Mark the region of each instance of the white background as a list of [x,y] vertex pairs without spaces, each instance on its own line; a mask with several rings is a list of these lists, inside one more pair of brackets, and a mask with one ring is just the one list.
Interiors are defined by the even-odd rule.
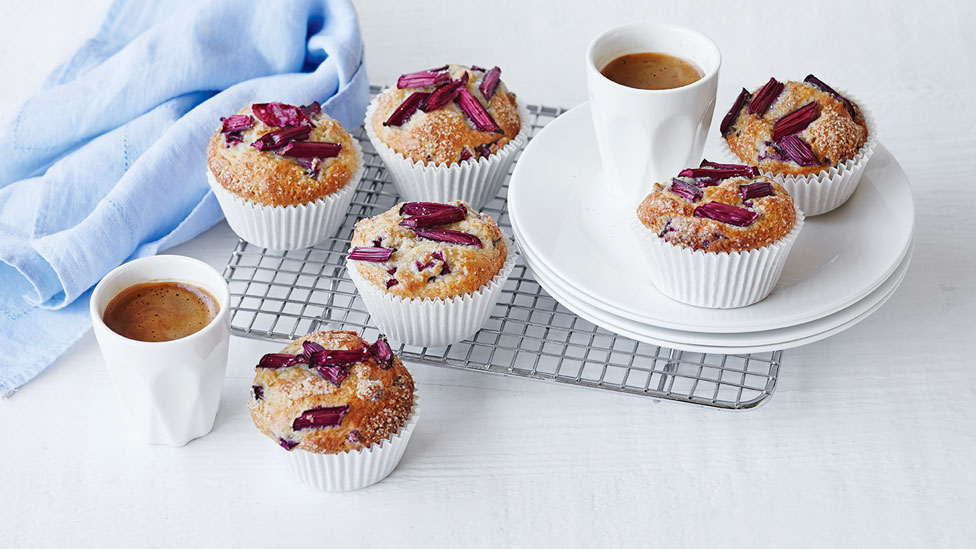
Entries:
[[[376,0],[358,2],[371,82],[390,83],[398,74],[450,62],[500,65],[507,85],[527,102],[570,107],[586,99],[582,58],[588,39],[609,26],[634,20],[668,21],[691,26],[714,38],[724,55],[717,111],[724,111],[740,87],[756,87],[771,76],[799,78],[810,72],[857,95],[875,112],[881,139],[903,166],[914,186],[918,234],[912,268],[897,295],[874,316],[841,335],[785,353],[780,385],[769,404],[753,411],[730,413],[539,383],[415,366],[413,370],[425,397],[424,414],[402,463],[390,478],[368,490],[342,495],[319,494],[292,483],[275,459],[273,446],[253,428],[244,406],[254,360],[278,346],[234,338],[222,404],[213,433],[180,449],[148,447],[130,438],[91,333],[30,385],[0,405],[0,546],[296,546],[650,546],[964,546],[973,544],[976,482],[976,301],[973,290],[976,267],[976,108],[970,92],[976,84],[973,2],[957,1],[754,3],[723,1],[479,2]],[[28,97],[47,73],[97,28],[107,1],[0,0],[0,117]],[[223,266],[236,239],[224,223],[174,251]]]

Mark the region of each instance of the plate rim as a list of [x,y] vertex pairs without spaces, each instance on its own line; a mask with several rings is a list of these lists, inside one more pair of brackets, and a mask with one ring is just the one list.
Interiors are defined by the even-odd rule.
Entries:
[[[595,318],[591,312],[580,312],[579,305],[572,303],[567,304],[565,299],[557,297],[547,286],[552,282],[545,282],[536,275],[536,280],[551,297],[566,308],[589,322],[623,337],[651,344],[669,347],[688,352],[727,354],[744,354],[785,350],[817,342],[847,330],[870,316],[890,300],[900,287],[909,272],[912,254],[908,254],[902,261],[885,283],[891,280],[897,273],[897,277],[890,289],[874,298],[868,296],[854,303],[845,310],[860,304],[869,299],[875,299],[867,308],[854,316],[837,324],[803,335],[791,337],[786,340],[743,345],[723,344],[711,344],[675,341],[662,336],[639,334],[628,328],[621,328],[610,321]],[[810,322],[818,323],[826,319],[820,318]],[[777,331],[794,327],[771,330]],[[536,271],[529,267],[535,276]]]

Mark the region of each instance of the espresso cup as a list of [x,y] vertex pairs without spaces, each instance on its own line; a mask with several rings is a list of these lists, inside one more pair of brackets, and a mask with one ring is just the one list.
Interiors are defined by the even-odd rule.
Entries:
[[[90,311],[95,335],[117,394],[126,413],[127,418],[139,436],[149,443],[179,447],[211,431],[219,405],[228,354],[230,323],[228,285],[221,275],[208,264],[192,258],[173,255],[160,255],[138,259],[124,264],[107,274],[96,286],[90,299]],[[110,301],[123,290],[138,283],[170,281],[192,284],[209,292],[217,301],[219,310],[214,318],[202,329],[185,337],[169,341],[147,342],[127,338],[111,330],[103,320],[105,310]]]
[[[597,36],[588,47],[585,58],[590,106],[598,148],[602,161],[604,186],[613,197],[630,202],[638,202],[649,192],[654,182],[667,181],[681,170],[699,162],[714,109],[721,55],[715,43],[698,32],[678,26],[661,24],[633,23],[612,28]],[[693,62],[704,72],[703,78],[679,88],[656,90],[636,89],[616,83],[600,73],[609,62],[622,55],[645,52],[663,53]]]

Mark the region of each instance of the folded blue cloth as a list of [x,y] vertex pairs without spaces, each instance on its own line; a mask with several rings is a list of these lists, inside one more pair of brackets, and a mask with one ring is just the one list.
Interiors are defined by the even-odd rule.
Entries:
[[320,100],[323,110],[350,129],[361,124],[369,97],[362,42],[355,11],[347,0],[277,0],[273,2],[171,0],[156,2],[116,0],[98,33],[51,75],[37,94],[21,106],[0,133],[0,396],[7,396],[51,364],[91,327],[87,312],[89,289],[109,271],[125,261],[155,253],[193,238],[221,219],[220,209],[206,182],[206,143],[224,117],[251,102],[281,101],[298,105]]

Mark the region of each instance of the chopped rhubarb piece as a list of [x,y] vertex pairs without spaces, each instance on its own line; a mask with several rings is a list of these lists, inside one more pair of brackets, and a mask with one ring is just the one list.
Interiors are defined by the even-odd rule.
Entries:
[[387,280],[385,284],[386,288],[388,289],[400,283],[399,282],[398,280],[394,278],[390,278],[392,279]]
[[745,185],[740,185],[739,188],[741,195],[744,201],[747,201],[751,199],[773,195],[774,193],[771,183],[767,182],[758,182]]
[[366,347],[361,349],[343,350],[324,350],[311,353],[309,364],[312,366],[322,366],[343,365],[356,363],[367,359],[369,351]]
[[376,341],[370,346],[370,350],[373,356],[383,369],[387,369],[392,366],[393,358],[393,353],[391,348],[389,345],[385,336],[381,334]]
[[340,425],[343,418],[350,408],[347,404],[342,406],[326,407],[318,407],[307,410],[297,417],[293,422],[292,428],[296,431],[310,429],[334,427]]
[[387,273],[391,275],[395,274],[397,270],[397,267],[395,266],[387,270]]
[[427,92],[414,92],[409,96],[397,107],[384,124],[384,126],[400,126],[408,120],[415,113],[418,108],[431,94]]
[[273,369],[291,366],[301,363],[300,359],[294,355],[282,353],[269,353],[262,356],[256,368],[264,368]]
[[435,73],[445,71],[449,68],[449,65],[445,64],[445,65],[436,68],[428,69],[427,73],[428,72]]
[[461,109],[480,132],[504,133],[502,129],[497,125],[488,112],[481,104],[465,87],[460,88],[455,101]]
[[317,115],[321,114],[321,107],[318,101],[314,101],[307,105],[301,106],[300,109],[306,116],[310,118]]
[[680,196],[692,203],[697,202],[699,198],[703,195],[703,191],[696,186],[677,178],[672,178],[670,191]]
[[402,215],[421,216],[439,213],[446,211],[453,211],[458,210],[466,214],[466,209],[460,205],[429,202],[407,202],[402,205],[399,212]]
[[678,173],[679,177],[706,178],[718,178],[723,179],[733,177],[753,177],[759,174],[757,167],[742,165],[726,165],[729,167],[714,168],[710,167],[704,168],[691,168],[685,169]]
[[225,118],[221,118],[222,123],[223,123],[221,131],[224,133],[233,132],[237,132],[249,129],[252,127],[252,116],[240,114],[242,115],[233,115]]
[[316,158],[329,158],[338,156],[342,149],[342,145],[337,143],[318,142],[308,141],[293,141],[278,149],[277,154],[284,156],[307,159]]
[[818,88],[824,92],[841,101],[849,113],[852,119],[855,118],[855,110],[853,104],[845,97],[822,81],[815,77],[814,75],[810,74],[804,80],[804,82]]
[[720,184],[723,178],[713,177],[706,177],[704,178],[696,178],[695,181],[696,185],[700,188],[706,188],[712,186],[716,186]]
[[749,104],[748,109],[748,114],[756,114],[760,117],[764,115],[767,110],[783,90],[784,84],[774,79],[776,78],[771,78],[766,84],[756,92]]
[[476,65],[471,65],[470,69],[473,71],[486,72],[486,69]]
[[482,247],[482,243],[478,237],[474,235],[460,231],[444,229],[415,229],[414,232],[420,237],[428,240],[463,245]]
[[775,122],[772,133],[772,140],[779,141],[781,137],[794,134],[804,130],[808,125],[819,117],[818,106],[818,102],[811,102],[784,116]]
[[297,163],[305,169],[307,175],[313,178],[317,177],[318,174],[321,167],[322,162],[320,158],[296,158]]
[[465,72],[461,79],[454,80],[435,89],[419,108],[425,112],[431,112],[445,106],[456,98],[461,87],[467,84],[469,74]]
[[315,367],[314,370],[324,379],[330,382],[337,387],[341,386],[341,382],[349,375],[348,371],[340,365],[332,365],[328,366],[323,366]]
[[706,218],[733,225],[743,227],[747,226],[757,219],[760,213],[721,202],[707,202],[696,207],[694,211],[694,217]]
[[252,111],[255,117],[268,126],[283,127],[296,127],[303,126],[310,127],[312,124],[307,115],[298,107],[283,103],[274,102],[270,103],[261,103],[252,105]]
[[463,147],[461,152],[460,155],[460,161],[464,161],[470,159],[472,156],[471,152],[466,148],[468,147]]
[[741,164],[718,163],[709,161],[707,159],[703,159],[699,166],[702,168],[729,169],[730,170],[752,170],[756,176],[759,174],[758,169],[752,166]]
[[446,209],[436,212],[424,215],[420,215],[403,219],[399,223],[400,226],[412,228],[424,228],[453,223],[464,220],[466,216],[466,212],[460,208],[455,207],[450,209]]
[[776,144],[779,150],[786,154],[792,161],[802,166],[806,166],[815,165],[819,163],[810,146],[796,135],[787,135],[779,140]]
[[303,355],[306,362],[310,362],[312,354],[316,352],[321,352],[326,350],[319,344],[313,341],[304,341],[303,344]]
[[375,246],[373,247],[356,247],[348,255],[348,259],[361,261],[376,262],[384,262],[389,260],[394,250],[392,249],[384,248]]
[[360,430],[356,429],[349,432],[346,436],[347,441],[353,444],[359,444],[360,438]]
[[427,86],[438,85],[448,82],[451,78],[449,73],[439,71],[422,71],[401,75],[398,80],[397,85],[397,89],[403,89]]
[[252,385],[252,394],[255,401],[263,400],[264,390],[262,386],[258,385]]
[[723,119],[720,126],[721,135],[726,136],[735,121],[738,117],[739,113],[751,96],[749,92],[744,87],[737,97],[732,107]]
[[499,83],[501,70],[499,67],[495,66],[486,73],[483,77],[479,89],[485,100],[489,102],[494,94]]
[[765,141],[763,144],[766,148],[765,152],[758,157],[758,161],[761,162],[767,159],[785,162],[791,160],[789,156],[784,153],[781,149],[777,147],[775,143],[771,141]]
[[436,264],[432,261],[428,261],[427,263],[422,264],[418,261],[415,261],[415,266],[418,272],[420,272],[432,267]]
[[436,251],[431,254],[431,258],[438,260],[442,262],[442,268],[440,274],[443,275],[449,274],[451,272],[446,261],[442,252],[440,251]]
[[243,143],[243,137],[240,132],[229,132],[223,134],[228,147],[236,144]]
[[491,151],[490,144],[482,144],[475,147],[475,150],[481,158],[485,158],[491,155]]
[[287,128],[270,132],[263,135],[252,143],[254,147],[261,151],[273,150],[281,147],[295,140],[306,139],[310,134],[310,128],[306,127],[300,127],[296,128]]
[[283,438],[279,438],[278,442],[281,447],[288,451],[290,451],[300,443]]

